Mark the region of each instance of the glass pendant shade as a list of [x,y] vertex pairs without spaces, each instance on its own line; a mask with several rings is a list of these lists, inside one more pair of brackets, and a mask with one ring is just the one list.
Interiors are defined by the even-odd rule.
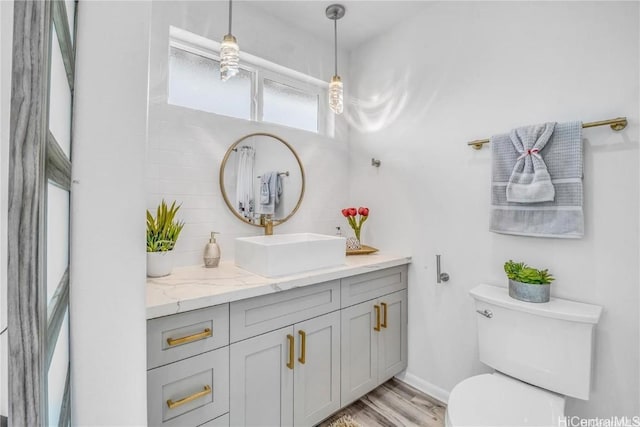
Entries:
[[239,73],[239,56],[240,52],[235,36],[228,34],[224,36],[220,49],[220,70],[221,80],[225,81]]
[[329,105],[332,111],[336,114],[342,114],[343,110],[343,84],[339,76],[336,75],[332,77],[329,87]]
[[338,45],[337,22],[340,19],[345,16],[345,6],[338,4],[334,4],[327,7],[325,11],[326,17],[333,21],[334,27],[334,63],[335,71],[329,85],[329,107],[334,113],[338,115],[343,113],[343,84],[339,75],[338,74]]

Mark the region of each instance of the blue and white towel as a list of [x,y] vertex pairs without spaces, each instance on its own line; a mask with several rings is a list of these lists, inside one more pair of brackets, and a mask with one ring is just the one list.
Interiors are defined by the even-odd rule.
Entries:
[[498,233],[527,236],[565,238],[581,238],[584,234],[583,199],[583,161],[582,128],[581,122],[557,123],[544,149],[538,152],[542,159],[551,178],[555,195],[553,200],[541,202],[525,203],[510,202],[507,198],[507,188],[518,159],[522,154],[515,149],[510,133],[493,136],[490,140],[492,151],[492,186],[490,224],[490,231]]
[[278,171],[264,172],[260,178],[260,195],[259,200],[260,202],[258,206],[257,213],[262,214],[274,215],[280,203],[280,198],[282,194],[282,179]]

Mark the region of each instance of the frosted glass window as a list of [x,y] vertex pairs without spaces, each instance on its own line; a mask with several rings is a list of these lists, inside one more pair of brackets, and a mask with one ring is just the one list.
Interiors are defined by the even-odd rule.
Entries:
[[46,226],[47,230],[47,257],[46,261],[47,269],[47,301],[50,301],[69,263],[69,192],[49,183],[47,187],[47,222]]
[[72,102],[71,93],[66,73],[58,40],[55,31],[52,31],[51,48],[51,62],[50,85],[49,108],[49,128],[54,137],[66,155],[70,157],[71,127],[71,112]]
[[269,79],[265,79],[264,84],[263,107],[263,121],[280,124],[309,131],[318,132],[318,114],[319,102],[317,94],[301,90]]
[[250,120],[252,107],[252,73],[243,69],[240,70],[239,74],[224,82],[220,80],[220,70],[219,61],[191,53],[171,46],[169,60],[169,75],[168,102],[171,104],[228,116]]
[[64,391],[66,382],[67,372],[69,368],[69,332],[68,309],[64,317],[49,368],[47,376],[47,387],[48,425],[57,427],[64,398]]

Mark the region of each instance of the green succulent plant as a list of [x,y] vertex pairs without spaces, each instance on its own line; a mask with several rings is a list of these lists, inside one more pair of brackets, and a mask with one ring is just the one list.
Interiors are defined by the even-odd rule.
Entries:
[[172,250],[184,226],[184,222],[175,220],[175,216],[181,205],[176,206],[175,200],[170,207],[163,199],[157,210],[155,219],[148,209],[146,214],[147,224],[147,252],[163,252]]
[[509,279],[523,283],[532,284],[549,284],[555,279],[548,271],[548,269],[541,270],[528,266],[522,262],[517,263],[509,259],[504,265],[504,269]]

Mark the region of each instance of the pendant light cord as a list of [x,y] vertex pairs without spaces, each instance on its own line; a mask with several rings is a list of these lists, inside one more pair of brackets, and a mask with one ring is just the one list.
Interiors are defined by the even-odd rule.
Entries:
[[232,33],[232,0],[229,0],[229,26],[228,24],[229,29],[228,34],[231,35]]
[[338,47],[337,42],[337,14],[333,17],[334,23],[334,54],[335,74],[333,75],[337,76],[338,74],[338,56],[337,51]]

